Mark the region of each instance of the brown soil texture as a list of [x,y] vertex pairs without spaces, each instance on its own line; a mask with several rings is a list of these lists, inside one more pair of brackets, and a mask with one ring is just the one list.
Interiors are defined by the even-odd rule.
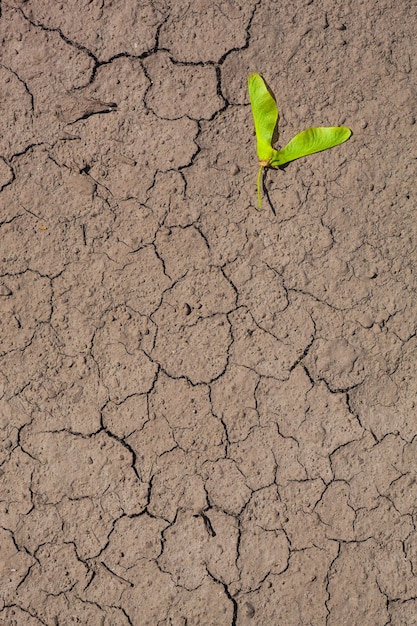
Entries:
[[[0,3],[0,625],[11,626],[407,626],[417,624],[417,371],[416,62],[417,4],[412,0],[333,1],[329,0],[124,0],[8,0]],[[346,125],[354,132],[348,143],[266,173],[263,211],[256,210],[257,155],[246,81],[251,72],[261,73],[275,92],[280,110],[280,146],[307,126]]]

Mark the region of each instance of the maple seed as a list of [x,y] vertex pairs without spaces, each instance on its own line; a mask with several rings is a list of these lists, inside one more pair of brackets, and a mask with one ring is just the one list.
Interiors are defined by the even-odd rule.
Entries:
[[343,126],[329,127],[317,127],[309,128],[299,133],[281,150],[274,149],[272,145],[274,132],[277,126],[279,116],[277,105],[264,80],[259,74],[254,73],[249,76],[248,87],[254,122],[257,142],[257,151],[260,169],[258,173],[257,182],[258,210],[262,208],[261,190],[264,167],[279,167],[296,159],[331,148],[344,142],[351,136],[352,132],[349,128]]

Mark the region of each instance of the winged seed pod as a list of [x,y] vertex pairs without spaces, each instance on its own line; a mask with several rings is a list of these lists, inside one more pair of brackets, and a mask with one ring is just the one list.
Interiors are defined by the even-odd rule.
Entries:
[[262,209],[261,190],[264,167],[279,167],[293,160],[339,145],[349,139],[352,133],[349,128],[342,126],[309,128],[299,133],[281,150],[274,149],[272,145],[274,132],[277,125],[279,116],[277,104],[267,87],[263,79],[259,74],[254,73],[249,76],[248,85],[257,142],[257,152],[260,166],[257,181],[258,209]]

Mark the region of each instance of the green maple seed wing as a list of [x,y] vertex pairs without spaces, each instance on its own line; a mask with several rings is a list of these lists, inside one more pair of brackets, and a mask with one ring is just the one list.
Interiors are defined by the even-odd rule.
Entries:
[[305,156],[331,148],[344,142],[351,136],[351,130],[343,126],[337,127],[324,127],[310,128],[299,133],[281,150],[276,151],[270,164],[271,166],[276,167]]
[[253,116],[257,141],[257,152],[259,160],[266,163],[273,157],[272,138],[278,119],[278,110],[276,102],[270,93],[262,77],[258,74],[254,73],[249,76],[248,83],[249,93]]

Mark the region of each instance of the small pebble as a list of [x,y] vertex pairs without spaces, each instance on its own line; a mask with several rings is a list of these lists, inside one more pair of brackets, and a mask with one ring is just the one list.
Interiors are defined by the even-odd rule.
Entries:
[[3,283],[0,283],[0,296],[5,296],[7,297],[12,295],[12,290]]
[[255,609],[251,603],[247,602],[245,603],[246,613],[247,617],[252,618],[254,617],[255,613]]

